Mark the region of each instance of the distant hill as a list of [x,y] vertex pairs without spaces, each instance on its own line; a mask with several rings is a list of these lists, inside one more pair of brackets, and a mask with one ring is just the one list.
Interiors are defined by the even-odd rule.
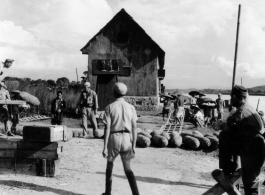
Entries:
[[248,88],[249,90],[256,91],[265,92],[265,85],[261,85],[263,86],[258,86],[250,88]]
[[186,89],[166,89],[166,92],[169,93],[176,91],[182,91],[183,93],[187,93],[191,91],[197,91],[200,89],[193,88],[190,88]]

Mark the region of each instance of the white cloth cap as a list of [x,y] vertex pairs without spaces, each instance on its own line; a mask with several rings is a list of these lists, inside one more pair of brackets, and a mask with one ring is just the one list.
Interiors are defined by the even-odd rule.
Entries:
[[115,82],[114,90],[115,92],[121,95],[125,95],[127,91],[127,86],[125,84],[118,82],[116,84]]
[[84,86],[90,87],[90,85],[91,87],[90,82],[86,82],[85,81]]

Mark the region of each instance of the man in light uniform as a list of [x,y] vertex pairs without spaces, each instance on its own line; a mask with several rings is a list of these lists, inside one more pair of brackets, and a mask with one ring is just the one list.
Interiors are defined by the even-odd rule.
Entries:
[[[133,195],[139,195],[138,189],[134,174],[131,169],[130,164],[130,160],[134,158],[135,156],[136,138],[137,140],[136,122],[138,118],[134,107],[125,101],[123,97],[127,91],[127,86],[122,83],[115,83],[114,90],[113,94],[116,100],[112,103],[106,107],[103,122],[105,125],[105,131],[103,155],[104,158],[107,158],[106,179],[106,186],[104,195],[111,195],[112,175],[113,163],[116,157],[120,154],[123,164],[124,170],[130,185]],[[131,133],[132,135],[132,142],[131,139]]]
[[84,88],[81,92],[81,93],[76,110],[76,114],[80,108],[82,112],[82,120],[83,130],[83,134],[85,137],[88,136],[87,119],[89,119],[91,124],[93,127],[93,134],[94,138],[98,138],[97,124],[96,117],[98,106],[98,102],[97,95],[95,91],[91,90],[89,81],[84,83]]
[[219,119],[223,120],[223,116],[225,104],[224,100],[222,99],[222,95],[220,92],[218,95],[218,99],[216,99],[216,104],[218,115],[218,119]]
[[257,111],[249,105],[247,101],[248,93],[247,89],[242,86],[235,85],[232,91],[231,97],[233,105],[236,109],[232,115],[227,118],[228,130],[221,131],[219,138],[219,166],[223,171],[226,176],[228,176],[233,173],[238,167],[238,160],[237,156],[240,156],[241,160],[242,174],[242,178],[244,187],[245,195],[251,195],[258,194],[258,190],[254,185],[261,171],[265,158],[265,154],[264,131],[265,133],[264,125]]

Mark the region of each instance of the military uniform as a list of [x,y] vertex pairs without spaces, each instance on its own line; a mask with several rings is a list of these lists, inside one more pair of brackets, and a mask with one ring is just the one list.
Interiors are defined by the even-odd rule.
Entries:
[[[252,195],[258,192],[258,189],[253,187],[254,184],[261,171],[261,168],[264,162],[265,158],[265,145],[263,136],[265,131],[263,123],[259,115],[256,110],[246,103],[237,108],[237,110],[230,116],[227,119],[228,130],[222,131],[219,136],[219,165],[226,175],[233,173],[240,165],[237,156],[240,156],[241,161],[242,173],[242,177],[245,193],[245,195]],[[243,95],[247,89],[241,87],[235,86],[239,88],[235,91],[240,95],[241,89]]]
[[139,195],[139,193],[134,174],[130,167],[130,160],[135,157],[135,153],[134,149],[136,144],[137,134],[136,129],[136,125],[137,115],[134,107],[130,104],[125,101],[123,97],[127,93],[127,88],[125,84],[121,83],[116,83],[114,87],[114,96],[116,100],[105,108],[105,113],[103,119],[103,123],[106,125],[105,130],[104,144],[103,155],[107,159],[106,180],[106,186],[104,195],[111,195],[112,179],[112,175],[113,163],[116,157],[120,155],[123,163],[124,169],[132,191],[133,195]]
[[95,112],[98,108],[98,103],[97,96],[96,92],[90,89],[88,92],[85,88],[84,90],[81,91],[81,94],[79,100],[78,106],[80,107],[82,114],[82,122],[84,130],[84,135],[87,135],[88,131],[87,124],[87,119],[89,119],[91,124],[93,127],[93,136],[96,137],[98,136],[97,128],[97,124]]

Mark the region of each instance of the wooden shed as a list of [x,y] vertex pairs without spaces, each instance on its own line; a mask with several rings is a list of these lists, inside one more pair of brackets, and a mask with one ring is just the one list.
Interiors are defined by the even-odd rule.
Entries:
[[92,89],[97,91],[99,102],[99,110],[103,110],[107,105],[113,101],[113,86],[115,82],[122,82],[126,84],[128,88],[128,93],[124,99],[136,107],[136,110],[149,111],[156,110],[159,103],[158,102],[159,94],[161,91],[161,81],[165,76],[164,63],[165,57],[165,53],[152,39],[133,19],[124,9],[122,9],[81,49],[82,54],[88,54],[88,80],[91,84]]

